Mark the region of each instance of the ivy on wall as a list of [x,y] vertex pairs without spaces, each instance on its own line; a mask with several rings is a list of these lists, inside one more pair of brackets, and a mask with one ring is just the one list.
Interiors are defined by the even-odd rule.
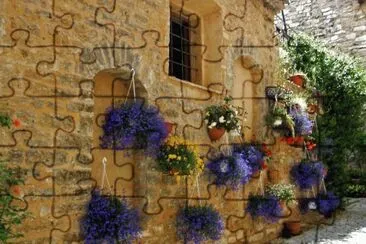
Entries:
[[354,161],[356,157],[362,154],[364,145],[366,145],[366,124],[365,120],[366,96],[366,71],[357,59],[351,57],[337,52],[328,48],[322,43],[310,37],[303,34],[298,34],[291,37],[284,47],[288,54],[287,61],[292,71],[300,71],[305,73],[309,79],[309,85],[312,86],[321,93],[323,101],[324,113],[318,120],[319,132],[318,139],[321,146],[321,158],[328,164],[330,170],[328,179],[330,186],[338,190],[342,190],[342,185],[347,179],[346,169],[349,162]]

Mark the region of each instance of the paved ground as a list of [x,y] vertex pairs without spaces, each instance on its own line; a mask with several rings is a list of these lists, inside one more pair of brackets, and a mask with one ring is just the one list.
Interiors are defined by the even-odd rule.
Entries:
[[366,244],[366,198],[362,199],[351,199],[351,202],[357,202],[345,208],[348,210],[338,215],[334,224],[329,226],[325,226],[323,225],[319,227],[318,231],[314,228],[310,230],[305,232],[301,235],[294,237],[290,239],[283,240],[283,243],[288,244],[316,243],[327,244]]

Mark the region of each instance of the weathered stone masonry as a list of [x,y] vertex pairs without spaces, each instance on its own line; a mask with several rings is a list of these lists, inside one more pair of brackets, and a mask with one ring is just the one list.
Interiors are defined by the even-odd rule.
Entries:
[[[93,185],[100,185],[101,158],[108,157],[108,176],[117,195],[125,195],[128,201],[141,210],[144,229],[142,243],[177,243],[174,226],[176,211],[189,199],[189,204],[198,204],[198,197],[205,203],[214,204],[226,220],[226,228],[222,243],[264,242],[276,238],[281,230],[281,223],[271,224],[252,220],[244,211],[248,194],[257,191],[258,179],[254,179],[238,192],[226,191],[208,184],[213,180],[206,174],[202,175],[197,185],[196,178],[178,179],[163,175],[154,169],[156,163],[139,151],[132,153],[101,149],[99,143],[103,114],[108,106],[124,98],[131,78],[131,66],[136,70],[137,94],[158,107],[166,120],[176,124],[174,132],[199,145],[201,154],[207,159],[207,152],[218,149],[221,145],[236,142],[237,138],[228,134],[218,142],[211,144],[202,120],[204,108],[223,99],[226,90],[233,96],[235,105],[248,112],[247,121],[242,116],[246,142],[255,137],[257,141],[269,143],[274,154],[272,166],[282,171],[282,182],[289,182],[288,173],[290,166],[302,157],[302,151],[281,143],[269,134],[264,124],[264,117],[267,111],[267,101],[263,98],[265,87],[275,82],[272,78],[277,52],[273,26],[274,16],[283,6],[282,1],[252,0],[208,0],[220,17],[217,32],[220,42],[213,42],[214,37],[207,38],[207,51],[201,50],[203,77],[200,85],[184,82],[167,75],[167,62],[169,55],[169,0],[58,0],[52,1],[6,0],[0,2],[0,110],[22,120],[22,128],[0,129],[0,157],[27,170],[24,201],[16,202],[33,214],[20,228],[25,236],[19,243],[81,243],[79,220],[82,215]],[[201,1],[187,0],[185,4],[190,12],[206,14]],[[290,218],[298,216],[296,210]],[[263,177],[266,183],[265,171]]]
[[[361,4],[356,0],[334,0],[330,1],[326,0],[290,0],[289,3],[285,8],[285,12],[286,22],[290,28],[289,32],[294,31],[305,31],[306,33],[310,33],[323,40],[330,45],[339,47],[344,52],[352,54],[359,57],[366,62],[366,3]],[[281,23],[278,20],[277,24],[281,27]]]

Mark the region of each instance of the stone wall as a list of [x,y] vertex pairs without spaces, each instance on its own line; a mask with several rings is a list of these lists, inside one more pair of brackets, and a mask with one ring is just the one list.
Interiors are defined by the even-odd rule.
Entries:
[[[323,40],[330,45],[339,47],[344,52],[352,54],[359,57],[366,63],[366,3],[361,4],[356,0],[290,0],[284,10],[286,22],[290,28],[288,32],[304,31],[313,35]],[[277,20],[277,25],[281,27],[282,23]]]
[[[81,242],[79,222],[94,186],[100,186],[102,158],[108,158],[107,174],[116,195],[122,195],[141,211],[144,231],[142,237],[142,243],[176,243],[175,218],[177,210],[187,202],[191,204],[212,203],[225,218],[226,228],[222,243],[263,242],[276,238],[281,230],[281,223],[271,224],[252,219],[244,211],[248,194],[258,191],[258,177],[237,192],[215,187],[211,184],[212,178],[206,172],[198,178],[177,178],[163,175],[155,169],[155,162],[137,150],[130,152],[101,149],[99,139],[104,111],[113,103],[125,99],[131,79],[131,66],[136,70],[137,96],[158,107],[166,120],[175,124],[173,133],[182,136],[199,146],[201,156],[207,161],[209,153],[216,151],[229,143],[238,142],[238,138],[228,133],[217,143],[210,143],[203,121],[204,108],[222,100],[226,92],[234,96],[234,104],[240,109],[246,142],[253,138],[270,146],[274,154],[271,166],[281,171],[281,181],[289,182],[288,173],[290,166],[304,156],[302,150],[290,147],[271,135],[264,124],[268,101],[264,97],[265,87],[274,83],[273,72],[277,55],[276,42],[273,38],[273,25],[275,13],[282,8],[282,1],[234,0],[211,0],[220,8],[222,19],[221,43],[210,42],[208,57],[203,50],[201,58],[206,72],[216,72],[217,76],[202,81],[201,85],[181,81],[167,75],[169,34],[169,0],[97,0],[15,1],[0,1],[0,97],[1,111],[21,120],[21,128],[0,128],[0,156],[11,164],[19,166],[25,170],[24,199],[15,202],[32,214],[19,229],[25,234],[19,243],[74,243]],[[267,179],[265,170],[260,178],[266,183]],[[200,4],[190,4],[200,12]],[[288,218],[298,218],[296,211]],[[246,121],[243,111],[249,111]]]

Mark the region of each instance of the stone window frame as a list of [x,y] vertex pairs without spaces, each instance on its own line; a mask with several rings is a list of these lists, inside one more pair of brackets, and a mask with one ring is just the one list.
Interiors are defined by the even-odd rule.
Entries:
[[[224,38],[223,15],[223,9],[217,4],[215,0],[205,0],[204,4],[196,4],[196,2],[192,0],[169,0],[169,6],[170,10],[169,23],[170,25],[170,19],[172,14],[185,17],[192,28],[194,28],[196,32],[191,39],[191,43],[189,52],[194,56],[197,57],[195,61],[191,59],[191,63],[195,63],[195,68],[197,68],[197,72],[191,81],[183,80],[170,75],[168,76],[173,80],[177,80],[181,82],[203,88],[207,88],[211,84],[224,83],[221,79],[223,76],[222,65],[221,61],[217,62],[210,62],[205,59],[210,55],[216,57],[214,53],[218,47],[222,44]],[[216,38],[211,38],[214,32]],[[168,61],[168,74],[170,69]],[[210,23],[210,28],[208,28],[208,23]],[[169,29],[169,39],[170,37],[170,27]],[[210,49],[210,47],[214,47],[214,49]],[[169,40],[169,46],[170,44],[170,38]]]

